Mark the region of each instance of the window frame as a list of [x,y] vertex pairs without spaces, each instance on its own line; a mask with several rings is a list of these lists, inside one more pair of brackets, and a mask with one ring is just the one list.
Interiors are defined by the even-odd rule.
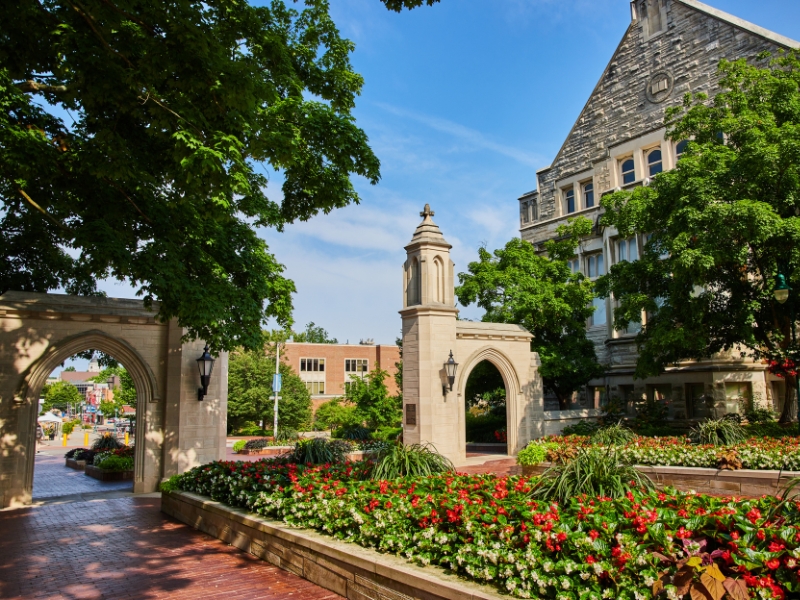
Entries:
[[[583,202],[583,207],[588,209],[595,207],[595,197],[593,180],[591,180],[581,184],[581,190]],[[589,204],[587,193],[591,195],[591,204]]]
[[[564,197],[564,205],[566,214],[572,214],[577,212],[577,208],[576,197],[574,187],[570,187],[562,190]],[[570,202],[572,204],[572,208],[570,211]]]
[[[645,150],[644,155],[648,176],[649,178],[653,178],[658,174],[664,171],[664,154],[660,145]],[[657,152],[659,154],[659,158],[657,162],[651,162],[650,157]],[[659,171],[653,173],[653,167],[657,164]]]
[[[626,186],[636,182],[636,162],[633,156],[629,155],[618,159],[619,172],[621,185]],[[630,161],[631,165],[631,169],[626,171],[623,166]],[[628,174],[632,177],[630,181],[626,181],[626,177]]]
[[[306,373],[312,373],[325,372],[325,358],[315,357],[317,358],[305,357],[300,357],[299,368],[299,372]],[[308,366],[308,362],[305,361],[317,361],[317,369],[311,369],[303,368]]]

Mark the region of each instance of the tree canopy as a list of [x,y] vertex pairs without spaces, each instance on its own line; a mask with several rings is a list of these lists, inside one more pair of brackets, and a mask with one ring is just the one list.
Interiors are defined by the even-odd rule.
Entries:
[[104,403],[105,407],[100,409],[106,416],[113,415],[115,409],[121,414],[124,405],[135,407],[137,398],[135,386],[129,372],[123,366],[117,366],[104,368],[99,374],[88,379],[89,382],[102,383],[107,383],[110,377],[115,376],[120,377],[120,385],[113,388],[113,401]]
[[[769,361],[771,371],[794,382],[800,360],[800,348],[793,341],[792,330],[800,310],[800,91],[800,59],[792,52],[767,62],[721,61],[721,92],[711,100],[701,94],[686,96],[683,105],[667,113],[667,137],[674,141],[689,140],[676,169],[658,174],[649,186],[605,196],[601,201],[606,210],[602,223],[616,228],[622,237],[638,233],[650,236],[638,261],[615,264],[597,288],[604,294],[612,294],[621,303],[615,312],[615,327],[624,328],[631,322],[645,322],[637,338],[639,353],[636,373],[640,378],[659,373],[669,365],[685,359],[703,359],[723,350]],[[780,273],[792,288],[785,304],[778,303],[773,294]],[[791,414],[791,401],[786,401],[782,421]]]
[[[46,291],[61,287],[76,294],[96,294],[96,281],[108,277],[130,281],[148,305],[155,301],[160,319],[177,318],[190,337],[203,337],[214,350],[263,346],[262,326],[269,317],[286,327],[291,323],[291,295],[295,286],[282,275],[283,268],[256,233],[256,227],[281,227],[359,201],[350,177],[358,174],[374,184],[379,180],[379,162],[351,113],[364,81],[349,64],[354,43],[341,37],[323,0],[291,4],[276,0],[258,8],[245,2],[153,0],[23,0],[0,5],[0,290]],[[423,0],[383,0],[391,10],[420,6]],[[282,175],[282,189],[272,191],[270,173]]]
[[546,255],[539,255],[533,245],[518,238],[510,240],[504,248],[491,253],[484,248],[479,248],[479,260],[468,264],[468,272],[459,274],[460,285],[455,290],[460,303],[465,306],[475,302],[486,311],[482,320],[489,322],[520,324],[533,334],[531,349],[539,353],[542,364],[540,371],[544,386],[558,398],[561,409],[567,409],[573,392],[584,386],[589,380],[601,376],[604,370],[597,360],[593,344],[586,336],[586,322],[593,312],[592,302],[594,297],[593,284],[580,273],[572,273],[567,262],[573,258],[582,238],[591,232],[592,222],[581,216],[558,228],[558,237],[545,243]]
[[402,416],[402,396],[390,396],[385,381],[390,376],[388,372],[377,367],[363,378],[351,376],[345,391],[345,397],[348,402],[355,406],[355,414],[359,422],[365,423],[367,427],[375,429],[385,427],[395,427],[400,425]]
[[50,411],[54,408],[65,411],[71,406],[78,405],[84,400],[83,396],[75,385],[66,381],[59,380],[51,384],[46,385],[42,393],[44,400],[41,411],[46,412]]

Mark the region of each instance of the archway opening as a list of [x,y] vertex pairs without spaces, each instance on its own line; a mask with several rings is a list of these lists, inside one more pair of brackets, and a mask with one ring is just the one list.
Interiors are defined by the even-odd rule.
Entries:
[[108,353],[87,349],[69,357],[53,369],[38,394],[38,406],[34,439],[36,450],[33,463],[32,498],[38,500],[74,494],[133,491],[135,454],[137,391],[132,377],[126,366]]
[[507,430],[506,387],[501,373],[493,363],[484,359],[472,369],[467,380],[465,391],[465,408],[466,450],[468,454],[507,453],[506,434]]

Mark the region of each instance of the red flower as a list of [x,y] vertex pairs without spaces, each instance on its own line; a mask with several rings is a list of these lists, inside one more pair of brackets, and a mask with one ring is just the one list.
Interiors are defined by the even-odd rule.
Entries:
[[591,555],[587,556],[585,563],[590,564],[590,565],[595,563],[598,561]]
[[589,533],[590,538],[594,541],[595,540],[600,536],[599,532],[595,530],[591,530]]
[[767,560],[765,564],[770,570],[774,570],[778,569],[780,565],[780,561],[778,559],[774,558],[773,559]]

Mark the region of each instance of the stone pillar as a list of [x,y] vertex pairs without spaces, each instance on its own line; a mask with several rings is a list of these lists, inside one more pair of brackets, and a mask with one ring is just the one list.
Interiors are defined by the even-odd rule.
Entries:
[[403,337],[403,426],[405,443],[430,443],[441,453],[455,462],[462,462],[465,457],[465,449],[459,442],[461,403],[457,401],[456,392],[449,392],[444,366],[450,352],[456,350],[456,318],[458,311],[454,305],[454,267],[449,254],[451,245],[447,243],[437,225],[432,220],[433,212],[427,204],[421,214],[423,221],[414,232],[411,242],[405,247],[407,259],[404,265],[403,305],[401,312]]

